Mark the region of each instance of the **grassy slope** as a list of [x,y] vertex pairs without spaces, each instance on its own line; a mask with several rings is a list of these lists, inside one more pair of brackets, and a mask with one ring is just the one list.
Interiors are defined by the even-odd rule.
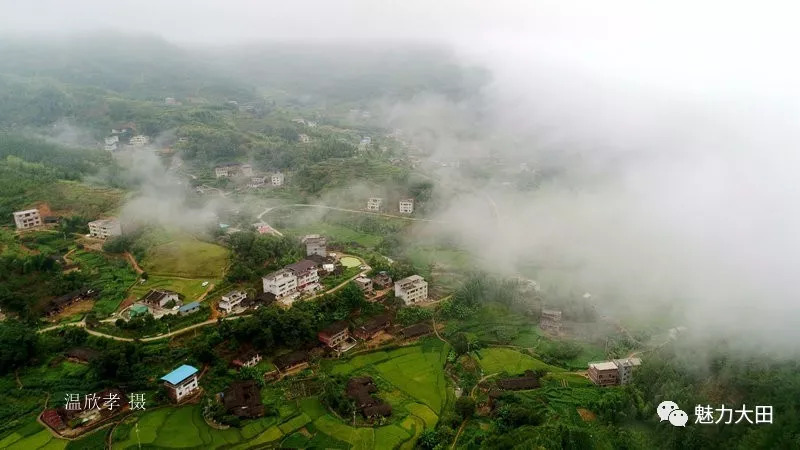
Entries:
[[228,263],[228,250],[221,246],[181,236],[174,240],[151,248],[141,265],[149,274],[197,279],[204,278],[216,279],[221,278]]

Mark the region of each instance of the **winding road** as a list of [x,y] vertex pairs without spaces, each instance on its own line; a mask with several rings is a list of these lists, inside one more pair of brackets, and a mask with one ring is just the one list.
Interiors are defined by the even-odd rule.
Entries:
[[[119,341],[130,342],[137,340],[144,342],[150,342],[171,337],[182,334],[188,331],[217,323],[217,319],[212,319],[185,327],[174,331],[153,336],[145,337],[137,339],[112,335],[96,331],[86,327],[85,317],[79,322],[75,322],[55,325],[40,329],[36,333],[43,333],[67,327],[77,327],[84,328],[88,334],[95,336]],[[368,265],[366,270],[360,271],[355,275],[349,278],[338,285],[332,288],[303,300],[308,301],[339,290],[358,277],[365,271],[370,270]],[[225,317],[221,320],[234,320],[252,316],[252,314],[241,315]],[[361,257],[352,256],[359,259],[364,266],[366,263]]]

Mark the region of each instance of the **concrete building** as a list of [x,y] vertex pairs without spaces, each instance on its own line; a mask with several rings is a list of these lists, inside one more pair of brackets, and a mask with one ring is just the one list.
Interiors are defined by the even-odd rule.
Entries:
[[309,143],[311,140],[309,136],[305,134],[299,134],[299,141],[302,143]]
[[319,288],[319,277],[315,261],[304,260],[297,263],[286,266],[285,269],[291,272],[297,278],[297,291],[312,291]]
[[221,300],[217,306],[226,313],[230,314],[234,308],[240,304],[246,298],[246,294],[241,291],[232,291],[222,296]]
[[240,165],[235,163],[228,163],[215,167],[215,174],[216,178],[229,177],[235,176],[239,171]]
[[274,186],[281,186],[284,184],[284,180],[285,178],[283,174],[279,172],[278,172],[271,175],[271,184]]
[[590,363],[588,367],[588,375],[590,379],[595,385],[602,386],[610,386],[618,384],[618,367],[611,361],[603,361],[605,362]]
[[24,230],[34,228],[42,225],[42,221],[40,213],[37,209],[28,209],[30,210],[18,211],[13,213],[15,223],[17,230]]
[[302,241],[306,246],[306,250],[307,256],[318,255],[323,257],[327,257],[327,252],[326,247],[327,243],[326,238],[316,234],[308,235],[303,237]]
[[169,397],[175,402],[179,402],[199,389],[197,374],[198,370],[194,366],[182,365],[160,379],[164,381],[164,384],[167,389]]
[[254,351],[250,351],[241,355],[232,361],[232,365],[238,368],[247,367],[254,367],[262,360],[262,356],[258,352]]
[[249,164],[245,164],[240,167],[240,171],[241,175],[248,177],[252,177],[253,175],[253,169],[251,165]]
[[394,283],[395,296],[402,299],[408,305],[427,300],[428,292],[428,284],[420,275],[413,275],[398,281]]
[[114,136],[106,137],[104,140],[104,141],[106,145],[111,144],[115,144],[119,143],[119,136],[117,135],[112,135]]
[[252,188],[256,188],[264,186],[266,183],[266,177],[264,176],[253,176],[248,186]]
[[382,198],[369,198],[367,204],[367,210],[370,211],[379,211],[381,210],[382,202]]
[[131,138],[129,142],[131,146],[132,145],[138,147],[144,146],[148,144],[149,144],[149,137],[144,135],[136,135]]
[[365,294],[369,295],[373,294],[373,281],[369,278],[361,276],[363,277],[357,277],[354,281]]
[[542,309],[540,317],[540,326],[542,330],[548,331],[554,333],[560,333],[562,326],[562,313],[560,310]]
[[408,199],[404,199],[399,201],[399,211],[400,213],[409,214],[413,213],[414,209],[414,201],[413,197]]
[[113,143],[109,144],[108,143],[104,145],[104,150],[112,152],[118,150],[118,145],[117,143]]
[[263,288],[263,292],[273,294],[278,299],[289,296],[290,295],[296,293],[298,284],[297,281],[297,277],[290,271],[286,269],[281,269],[262,278]]
[[642,364],[640,358],[627,358],[625,359],[618,359],[612,360],[618,369],[618,376],[619,384],[623,385],[631,382],[634,369]]
[[631,382],[635,368],[641,365],[641,360],[638,358],[627,358],[623,359],[615,359],[611,361],[606,361],[591,363],[589,364],[588,373],[589,378],[595,385],[604,386],[627,384]]
[[347,341],[349,334],[349,328],[347,322],[343,321],[335,323],[318,333],[318,337],[320,341],[330,348],[337,348]]
[[103,219],[94,221],[88,223],[91,238],[92,237],[102,239],[106,239],[112,236],[118,236],[122,234],[121,225],[119,221],[114,219]]

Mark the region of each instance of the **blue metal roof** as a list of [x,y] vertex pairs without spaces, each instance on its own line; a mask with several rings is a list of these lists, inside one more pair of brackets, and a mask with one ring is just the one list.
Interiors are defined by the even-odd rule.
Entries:
[[161,379],[170,383],[176,385],[198,372],[198,369],[192,366],[188,365],[182,365],[176,369],[161,378]]
[[197,301],[181,306],[179,309],[181,312],[196,308],[197,307],[199,307],[199,302],[195,302]]

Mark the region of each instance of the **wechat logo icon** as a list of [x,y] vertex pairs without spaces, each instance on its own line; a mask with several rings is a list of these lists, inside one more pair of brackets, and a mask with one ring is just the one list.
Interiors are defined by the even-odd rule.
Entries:
[[671,401],[665,401],[658,404],[657,413],[661,421],[669,421],[673,426],[680,427],[684,427],[688,421],[688,414],[680,409],[676,403]]

